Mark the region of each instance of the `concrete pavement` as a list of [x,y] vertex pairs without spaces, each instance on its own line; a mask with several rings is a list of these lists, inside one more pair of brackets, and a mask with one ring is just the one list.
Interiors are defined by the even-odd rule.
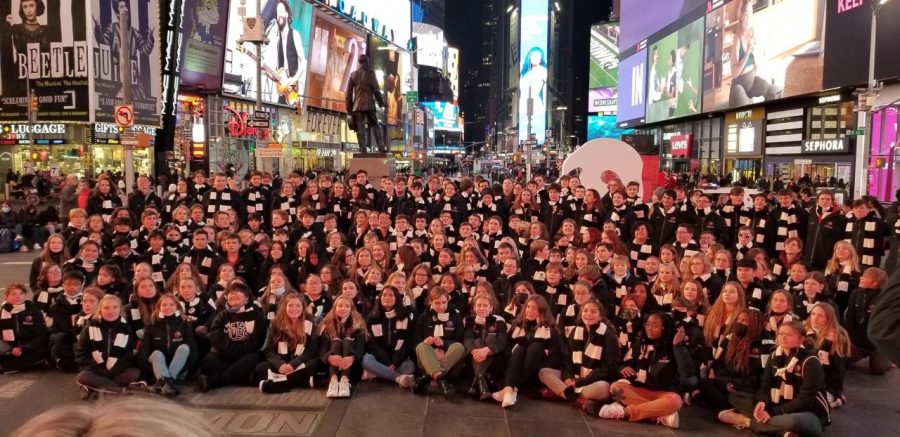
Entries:
[[[693,407],[685,407],[680,414],[681,428],[674,430],[651,424],[634,424],[589,417],[567,404],[539,399],[536,389],[523,390],[514,408],[504,410],[495,403],[479,403],[459,394],[450,402],[443,400],[435,387],[428,397],[416,396],[391,384],[379,382],[362,382],[356,389],[352,398],[331,400],[324,396],[324,389],[303,390],[277,395],[261,395],[255,387],[238,387],[222,389],[203,394],[194,393],[193,387],[183,387],[184,393],[177,401],[186,407],[198,411],[209,420],[210,426],[227,436],[425,436],[593,436],[622,435],[733,436],[750,434],[716,423],[716,412]],[[833,423],[826,433],[834,436],[857,435],[879,436],[900,435],[900,371],[894,370],[880,378],[855,369],[848,371],[845,383],[848,404],[833,413]],[[0,376],[0,433],[6,435],[29,418],[57,405],[80,402],[73,375],[47,370]],[[27,282],[28,269],[36,251],[27,253],[0,255],[0,287],[13,280]],[[466,387],[457,387],[462,393]]]

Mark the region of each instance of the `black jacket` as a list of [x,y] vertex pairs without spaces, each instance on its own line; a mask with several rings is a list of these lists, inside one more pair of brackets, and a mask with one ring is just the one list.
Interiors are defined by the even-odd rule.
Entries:
[[[33,302],[27,300],[23,303],[24,307],[21,311],[16,312],[11,304],[3,302],[2,309],[3,316],[9,318],[0,318],[0,329],[3,333],[3,339],[10,347],[21,347],[24,354],[46,349],[49,337],[49,332],[45,324],[44,315]],[[7,334],[8,329],[14,337],[9,338]]]
[[209,332],[211,345],[221,356],[227,359],[236,359],[248,354],[259,352],[264,344],[268,322],[263,311],[251,303],[235,313],[224,310],[218,312],[211,322]]
[[370,336],[366,345],[366,352],[372,354],[381,364],[398,366],[410,357],[413,330],[414,326],[412,316],[403,309],[395,309],[390,319],[380,308],[367,318],[366,324],[369,330]]
[[198,358],[198,350],[194,335],[194,328],[192,324],[178,315],[174,315],[158,319],[146,326],[137,356],[140,363],[146,362],[153,351],[160,351],[165,355],[167,363],[173,358],[177,348],[186,344],[190,350],[189,358],[185,369],[192,369]]
[[264,349],[265,357],[271,369],[276,370],[284,364],[290,364],[295,370],[301,365],[307,364],[318,356],[319,350],[319,344],[318,331],[310,317],[304,320],[304,329],[306,333],[306,341],[301,345],[299,344],[292,349],[286,342],[275,340],[276,336],[274,326],[270,326]]
[[619,352],[617,336],[614,327],[603,322],[593,326],[586,326],[580,321],[568,335],[563,344],[563,353],[562,380],[574,378],[576,387],[582,387],[598,381],[612,382],[618,379]]

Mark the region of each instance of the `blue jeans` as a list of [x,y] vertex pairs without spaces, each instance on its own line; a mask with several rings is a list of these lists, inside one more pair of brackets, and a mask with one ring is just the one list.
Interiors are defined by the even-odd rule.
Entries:
[[811,412],[804,412],[775,415],[771,416],[767,423],[761,423],[753,418],[753,411],[755,407],[754,397],[752,393],[738,392],[732,392],[729,398],[732,405],[739,412],[744,415],[751,418],[751,423],[750,430],[755,433],[766,434],[780,434],[786,432],[793,432],[805,436],[821,436],[824,432],[822,424],[818,417]]
[[362,363],[363,369],[368,371],[378,377],[384,379],[394,382],[399,377],[403,375],[410,375],[414,373],[415,369],[415,365],[411,360],[407,359],[393,370],[388,366],[379,362],[372,354],[366,353],[363,358]]
[[157,380],[164,378],[177,379],[181,373],[190,356],[190,349],[188,345],[182,344],[176,348],[176,350],[170,363],[166,364],[166,358],[164,353],[158,350],[153,351],[150,355],[148,359],[152,366],[154,374]]

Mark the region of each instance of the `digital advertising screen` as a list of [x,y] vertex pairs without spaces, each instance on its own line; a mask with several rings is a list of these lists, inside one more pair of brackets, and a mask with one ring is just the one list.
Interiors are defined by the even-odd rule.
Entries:
[[[538,144],[543,144],[545,140],[548,95],[547,86],[547,68],[549,55],[547,51],[549,34],[549,0],[521,0],[520,63],[519,86],[519,139],[523,141],[529,138],[529,131],[536,136]],[[529,108],[531,115],[529,123]]]
[[643,40],[658,32],[681,17],[698,12],[702,13],[703,9],[709,0],[623,0],[621,4],[621,20],[622,24],[619,48],[623,51],[635,46]]
[[448,48],[444,33],[441,28],[426,23],[414,22],[412,28],[413,36],[417,38],[417,47],[416,56],[418,65],[429,66],[446,70],[449,56]]
[[615,112],[618,81],[618,41],[620,28],[618,23],[604,23],[592,26],[591,31],[589,71],[589,89],[588,112]]
[[705,49],[703,59],[703,111],[713,111],[741,107],[757,103],[819,91],[822,87],[823,56],[822,29],[824,22],[824,1],[812,0],[784,0],[777,2],[750,0],[733,0],[707,14],[705,28]]
[[[264,30],[263,34],[270,42],[262,47],[261,55],[262,81],[262,101],[290,105],[302,104],[302,97],[306,84],[313,5],[303,0],[263,0],[260,15]],[[245,8],[248,17],[257,16],[256,2],[232,1],[229,9],[222,82],[222,93],[255,99],[257,95],[257,75],[258,61],[256,45],[249,43],[239,43],[243,33],[243,24],[238,13],[238,8]]]
[[703,28],[704,18],[700,18],[650,45],[648,50],[646,122],[656,122],[699,113],[701,109],[701,87]]
[[434,130],[447,130],[458,131],[460,130],[459,119],[459,107],[449,102],[421,102],[422,105],[430,109],[434,116]]
[[411,35],[411,22],[412,12],[410,0],[317,0],[326,4],[331,8],[350,18],[371,31],[399,46],[405,48]]
[[[826,4],[824,77],[823,84],[825,89],[854,85],[865,84],[867,81],[872,12],[871,0],[850,2],[834,0],[828,0]],[[897,56],[897,49],[900,45],[900,33],[896,30],[900,21],[900,1],[892,0],[880,5],[877,14],[875,61],[875,78],[880,80],[900,76],[900,56]]]
[[185,86],[202,88],[204,90],[214,91],[219,89],[222,83],[221,74],[229,8],[229,1],[185,0],[183,8],[182,25],[181,53],[182,57],[180,75],[180,83]]
[[620,94],[618,101],[617,119],[621,125],[631,125],[643,123],[645,115],[647,51],[646,48],[619,62],[619,86]]
[[309,72],[307,80],[307,105],[343,112],[347,112],[345,98],[350,76],[358,67],[358,56],[366,52],[366,37],[351,30],[345,25],[327,18],[323,15],[315,14],[309,63]]
[[599,138],[610,138],[619,139],[624,134],[630,134],[634,132],[634,129],[625,129],[619,128],[615,115],[589,115],[587,122],[588,129],[587,132],[587,141]]
[[385,110],[388,125],[398,125],[402,104],[401,81],[403,76],[400,72],[400,53],[376,36],[369,34],[367,49],[371,66],[376,76],[386,104]]
[[607,113],[615,115],[617,108],[618,93],[616,87],[602,87],[589,90],[588,108],[588,112],[595,113]]

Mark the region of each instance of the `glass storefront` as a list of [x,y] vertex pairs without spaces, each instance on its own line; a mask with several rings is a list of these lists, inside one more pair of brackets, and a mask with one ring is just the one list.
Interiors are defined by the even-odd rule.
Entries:
[[[96,144],[91,146],[91,160],[93,165],[94,173],[97,174],[107,171],[114,172],[124,172],[126,163],[130,159],[126,157],[126,153],[125,146],[119,145],[102,145]],[[134,173],[142,175],[153,175],[153,157],[152,148],[138,148],[136,147],[131,149],[131,161],[134,166]]]
[[25,174],[33,172],[41,172],[45,171],[58,174],[76,174],[83,177],[91,167],[89,156],[85,158],[84,147],[80,145],[59,144],[61,145],[19,145],[14,147],[13,156],[13,170]]
[[898,128],[898,118],[900,118],[900,106],[889,106],[872,114],[872,136],[867,185],[868,194],[876,197],[881,202],[892,202],[896,200],[895,193],[900,186],[900,151],[897,145],[897,140],[900,135]]
[[[660,144],[661,162],[662,168],[679,173],[697,171],[703,174],[719,174],[721,170],[722,126],[723,119],[719,117],[712,118],[648,129],[639,129],[634,133],[654,135],[656,143]],[[671,137],[683,136],[690,135],[692,140],[689,157],[673,157],[671,150]]]

